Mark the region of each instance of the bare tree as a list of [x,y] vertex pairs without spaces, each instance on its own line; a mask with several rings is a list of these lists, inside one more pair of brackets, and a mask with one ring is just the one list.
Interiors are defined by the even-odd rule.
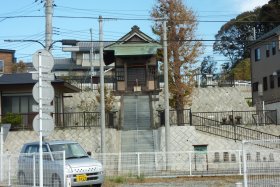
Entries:
[[13,64],[12,68],[12,72],[15,73],[23,73],[27,72],[27,68],[26,64],[22,61],[18,61],[20,62]]
[[[202,46],[201,42],[197,41],[195,36],[195,32],[197,28],[197,21],[193,11],[185,6],[181,0],[157,0],[157,2],[153,8],[151,13],[151,17],[155,19],[167,19],[168,60],[169,62],[169,89],[171,94],[170,101],[170,105],[176,110],[177,114],[177,119],[178,125],[184,125],[184,120],[183,111],[186,104],[190,103],[190,97],[194,83],[193,82],[194,73],[193,69],[193,65],[197,63],[197,58],[202,52]],[[159,36],[162,41],[162,34],[163,32],[162,23],[156,20],[153,26],[152,25],[153,32]]]

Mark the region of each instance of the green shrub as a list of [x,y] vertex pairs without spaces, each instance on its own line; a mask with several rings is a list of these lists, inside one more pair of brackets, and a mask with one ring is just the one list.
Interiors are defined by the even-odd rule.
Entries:
[[126,178],[121,176],[118,176],[110,180],[112,181],[112,182],[120,184],[123,183],[125,183],[127,179]]
[[17,125],[21,124],[22,120],[22,116],[18,114],[12,113],[5,113],[7,114],[3,115],[2,119],[2,123],[7,123],[13,125]]
[[138,175],[137,178],[140,182],[143,182],[145,179],[145,177],[143,173],[141,173],[139,177]]

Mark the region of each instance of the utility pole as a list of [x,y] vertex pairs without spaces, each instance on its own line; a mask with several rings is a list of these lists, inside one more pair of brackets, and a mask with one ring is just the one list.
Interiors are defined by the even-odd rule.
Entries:
[[52,31],[53,33],[52,25],[53,9],[53,0],[46,0],[45,7],[45,49],[49,51],[50,52],[51,52],[52,40]]
[[166,19],[164,19],[163,24],[163,37],[164,61],[164,92],[165,118],[165,135],[166,153],[166,161],[167,169],[170,167],[169,162],[169,155],[168,155],[170,151],[170,133],[169,114],[169,98],[168,79],[168,68],[167,49],[167,36]]
[[103,156],[103,165],[105,162],[105,158],[104,160],[105,152],[105,106],[104,87],[104,71],[103,52],[103,25],[102,16],[99,16],[99,31],[100,51],[99,49],[100,55],[99,54],[100,58],[100,104],[101,120],[100,118],[101,126],[101,152]]
[[93,75],[93,44],[92,33],[92,29],[90,29],[91,41],[90,57],[89,61],[90,59],[90,78],[91,86],[91,90],[93,90],[92,73]]

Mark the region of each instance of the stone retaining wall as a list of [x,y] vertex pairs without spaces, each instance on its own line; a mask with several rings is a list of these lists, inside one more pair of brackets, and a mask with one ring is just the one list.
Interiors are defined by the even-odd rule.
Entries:
[[[48,137],[45,138],[48,140],[73,140],[79,142],[83,146],[86,151],[90,151],[93,153],[100,153],[101,149],[100,147],[101,143],[100,138],[101,137],[100,128],[89,128],[85,129],[81,128],[62,130],[56,130]],[[28,142],[39,141],[39,135],[34,131],[10,131],[5,142],[4,147],[4,152],[15,153],[13,154],[19,153],[21,148],[23,144]],[[106,129],[106,152],[115,153],[120,151],[121,140],[119,131],[112,129]]]

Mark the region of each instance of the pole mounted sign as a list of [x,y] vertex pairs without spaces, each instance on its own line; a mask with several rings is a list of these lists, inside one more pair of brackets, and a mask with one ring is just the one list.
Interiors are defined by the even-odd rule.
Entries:
[[43,187],[43,148],[42,150],[43,144],[43,136],[48,136],[53,131],[54,127],[54,123],[53,118],[47,113],[51,110],[50,104],[54,97],[54,90],[50,82],[52,80],[44,80],[44,78],[51,77],[53,76],[48,76],[54,64],[54,60],[51,54],[46,50],[39,50],[33,54],[33,64],[35,68],[38,72],[38,76],[32,76],[34,80],[38,80],[38,81],[33,88],[33,95],[34,99],[39,103],[38,108],[34,107],[35,111],[37,108],[39,113],[33,120],[33,127],[35,131],[39,134],[39,143],[40,141],[39,150],[39,157],[40,155],[39,164],[39,174],[40,187]]
[[32,108],[34,112],[39,112],[39,114],[34,118],[33,123],[33,128],[40,136],[40,131],[42,136],[48,136],[53,131],[54,127],[54,123],[52,117],[47,113],[54,112],[54,108],[51,104],[54,98],[54,89],[49,81],[54,80],[54,75],[49,72],[53,69],[54,61],[53,56],[47,50],[41,49],[43,50],[39,50],[33,54],[33,66],[38,71],[34,73],[32,77],[33,79],[38,81],[34,86],[32,91],[34,99],[39,105],[34,105]]
[[39,70],[39,54],[41,57],[41,61],[44,63],[41,66],[41,71],[44,73],[50,73],[52,69],[54,64],[54,60],[52,54],[46,50],[42,49],[43,50],[39,50],[33,54],[32,61],[34,67],[38,72]]

